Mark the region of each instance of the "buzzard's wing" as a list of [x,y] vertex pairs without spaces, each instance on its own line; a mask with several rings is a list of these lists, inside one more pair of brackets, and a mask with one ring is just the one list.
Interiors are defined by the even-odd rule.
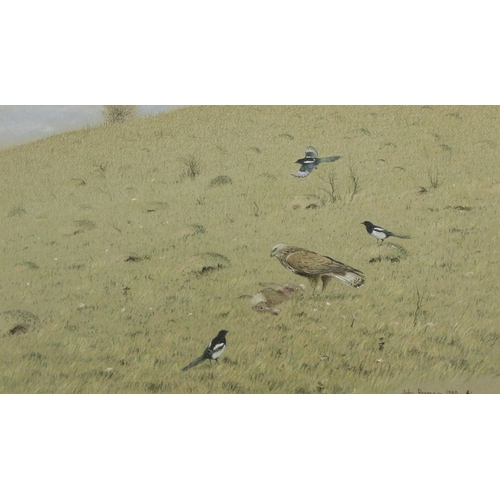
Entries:
[[299,250],[289,255],[286,259],[287,262],[294,271],[309,275],[320,275],[342,270],[346,267],[341,263],[336,261],[328,257],[306,250]]

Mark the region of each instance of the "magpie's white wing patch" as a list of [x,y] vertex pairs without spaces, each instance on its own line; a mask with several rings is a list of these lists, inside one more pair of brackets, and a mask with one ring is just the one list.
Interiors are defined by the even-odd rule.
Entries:
[[224,352],[226,345],[221,343],[222,344],[217,344],[214,348],[212,354],[212,359],[216,359]]
[[212,348],[213,351],[215,352],[220,350],[224,348],[225,346],[225,344],[223,343],[219,343],[215,345]]
[[371,235],[376,238],[379,239],[385,239],[387,235],[386,234],[384,231],[377,230],[381,228],[374,228],[372,231]]

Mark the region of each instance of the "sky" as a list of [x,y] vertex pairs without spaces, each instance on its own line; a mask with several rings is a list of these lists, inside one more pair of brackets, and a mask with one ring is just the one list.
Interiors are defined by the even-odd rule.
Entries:
[[[96,125],[102,123],[103,118],[102,111],[104,106],[94,105],[0,105],[0,149],[25,143],[52,135]],[[151,115],[181,107],[172,105],[138,105],[138,114]]]

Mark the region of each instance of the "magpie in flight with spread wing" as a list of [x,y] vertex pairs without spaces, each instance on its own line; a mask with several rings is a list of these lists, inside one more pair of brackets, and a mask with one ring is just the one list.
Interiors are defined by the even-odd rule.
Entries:
[[320,163],[328,162],[332,162],[338,160],[341,156],[334,156],[322,158],[319,158],[316,149],[310,146],[306,150],[304,158],[300,159],[295,162],[301,164],[300,169],[295,173],[291,175],[300,178],[308,176]]
[[396,234],[381,227],[375,225],[369,221],[365,221],[361,224],[365,225],[367,232],[381,243],[387,238],[391,236],[409,240],[410,236],[405,236]]
[[224,351],[226,347],[226,334],[229,332],[226,330],[221,330],[215,338],[211,340],[207,347],[202,355],[183,368],[182,371],[185,371],[199,364],[208,359],[211,361],[214,360],[218,363],[218,358]]

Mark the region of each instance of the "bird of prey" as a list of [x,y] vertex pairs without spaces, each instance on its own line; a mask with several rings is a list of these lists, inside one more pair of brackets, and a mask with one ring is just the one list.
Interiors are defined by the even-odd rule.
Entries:
[[364,282],[363,272],[335,260],[330,257],[318,254],[318,253],[301,248],[282,244],[278,244],[272,248],[271,257],[276,257],[285,268],[299,275],[307,278],[311,284],[314,294],[320,281],[322,282],[321,292],[325,289],[329,281],[334,277],[346,284],[357,288],[363,286]]
[[311,147],[306,148],[305,157],[294,162],[301,164],[300,169],[295,173],[291,175],[300,178],[308,176],[320,163],[331,162],[338,160],[341,156],[334,156],[322,158],[318,158],[318,153],[316,149],[310,146]]
[[375,225],[369,221],[365,221],[361,224],[365,225],[367,232],[373,237],[378,240],[380,244],[387,238],[391,236],[409,240],[410,236],[405,236],[396,234],[381,227]]
[[221,330],[215,338],[211,340],[207,347],[201,356],[196,359],[182,369],[183,372],[203,362],[208,359],[211,361],[214,360],[218,363],[218,358],[224,351],[226,347],[226,334],[229,332],[226,330]]

